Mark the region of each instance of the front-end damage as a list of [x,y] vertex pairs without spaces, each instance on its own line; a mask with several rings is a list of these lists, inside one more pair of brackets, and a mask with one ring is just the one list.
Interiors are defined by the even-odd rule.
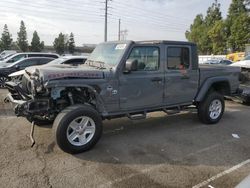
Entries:
[[[104,76],[102,71],[98,70],[78,70],[70,68],[71,69],[64,69],[60,68],[53,68],[47,69],[47,68],[28,71],[24,74],[23,79],[21,83],[8,82],[6,85],[9,91],[9,93],[5,101],[15,104],[15,114],[18,116],[22,116],[27,118],[30,122],[38,120],[41,121],[53,121],[59,112],[68,106],[76,104],[86,104],[91,105],[98,109],[101,107],[101,101],[98,94],[101,90],[96,86],[91,84],[91,80],[93,80],[92,84],[93,83],[104,80]],[[89,82],[87,84],[84,82]]]

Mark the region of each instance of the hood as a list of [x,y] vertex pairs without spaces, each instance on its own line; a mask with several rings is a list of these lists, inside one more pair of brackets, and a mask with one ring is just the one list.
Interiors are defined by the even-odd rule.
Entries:
[[11,72],[12,68],[10,67],[0,67],[0,74],[5,74],[3,75],[9,76],[7,75]]
[[52,66],[54,65],[45,64],[43,65],[31,66],[24,69],[26,70],[21,70],[13,73],[7,76],[12,77],[20,76],[25,74],[25,72],[28,72],[30,74],[34,74],[36,72],[36,68],[42,67],[45,66]]
[[23,75],[25,72],[25,70],[22,70],[15,72],[8,75],[8,77],[14,77]]
[[9,66],[10,65],[12,64],[10,63],[1,62],[0,64],[0,68],[4,68]]
[[250,68],[250,60],[244,60],[242,61],[236,62],[230,65],[230,66],[241,67],[246,68]]
[[26,73],[39,76],[39,78],[45,82],[46,81],[59,79],[66,78],[85,78],[96,79],[100,79],[104,78],[104,71],[96,68],[95,67],[91,67],[87,65],[84,65],[76,67],[68,65],[56,65],[52,66],[40,66],[32,67],[25,69],[25,71]]
[[41,67],[39,66],[30,66],[32,67],[28,67],[24,70],[21,70],[13,73],[7,76],[12,77],[20,76],[25,74],[25,72],[28,72],[30,74],[34,74],[36,70],[37,67]]

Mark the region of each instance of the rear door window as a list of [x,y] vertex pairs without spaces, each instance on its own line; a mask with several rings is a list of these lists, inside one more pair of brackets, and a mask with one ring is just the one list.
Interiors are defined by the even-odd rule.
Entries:
[[171,70],[176,70],[189,69],[190,65],[190,52],[189,48],[185,47],[168,47],[167,50],[167,68]]
[[39,61],[39,59],[27,59],[23,61],[18,64],[21,70],[22,69],[23,69],[30,66],[38,65]]
[[20,54],[18,55],[17,55],[12,58],[8,61],[8,63],[12,63],[20,60],[26,57],[26,54]]
[[46,64],[54,60],[55,59],[49,58],[43,58],[38,60],[40,61],[38,62],[40,66],[41,65]]

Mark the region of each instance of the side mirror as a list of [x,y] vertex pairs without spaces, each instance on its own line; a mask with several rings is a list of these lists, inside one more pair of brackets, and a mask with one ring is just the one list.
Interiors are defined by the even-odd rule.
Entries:
[[138,66],[138,62],[135,58],[134,60],[127,60],[125,66],[125,71],[123,72],[127,73],[130,73],[132,71],[136,71]]

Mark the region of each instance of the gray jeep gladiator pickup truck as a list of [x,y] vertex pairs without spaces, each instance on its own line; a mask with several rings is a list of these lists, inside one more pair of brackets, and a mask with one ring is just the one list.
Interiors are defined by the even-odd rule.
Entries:
[[11,102],[15,104],[15,111],[16,115],[25,117],[34,124],[39,125],[48,124],[53,122],[53,130],[56,142],[63,151],[70,153],[79,153],[88,150],[94,146],[100,138],[102,133],[102,120],[126,116],[133,120],[145,118],[147,113],[155,111],[176,112],[189,108],[197,108],[199,118],[203,123],[210,124],[217,123],[222,117],[224,110],[224,96],[229,96],[235,94],[239,86],[239,77],[240,69],[236,67],[210,66],[198,66],[197,46],[193,43],[170,41],[144,41],[140,42],[126,41],[119,42],[110,42],[99,44],[88,59],[85,64],[77,67],[66,65],[58,65],[47,67],[43,67],[27,68],[21,83],[7,82],[6,87],[10,90],[5,102]]

